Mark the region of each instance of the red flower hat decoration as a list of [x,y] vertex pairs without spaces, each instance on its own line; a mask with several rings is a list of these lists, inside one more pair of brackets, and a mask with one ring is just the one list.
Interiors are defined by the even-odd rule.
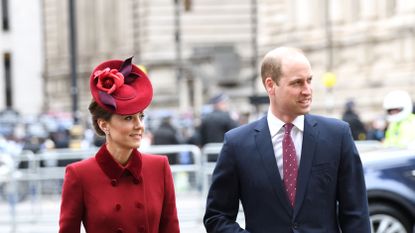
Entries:
[[91,93],[95,101],[103,108],[111,112],[122,115],[129,115],[137,113],[144,110],[150,103],[153,95],[153,91],[151,83],[146,74],[140,69],[136,65],[132,64],[132,56],[124,61],[118,60],[110,60],[102,63],[95,68],[90,77],[90,87]]

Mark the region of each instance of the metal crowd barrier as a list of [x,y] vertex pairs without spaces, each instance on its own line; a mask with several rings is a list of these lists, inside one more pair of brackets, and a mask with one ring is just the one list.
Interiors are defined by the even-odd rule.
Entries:
[[201,172],[202,182],[202,193],[204,197],[206,196],[211,182],[211,178],[214,168],[216,164],[216,161],[222,147],[222,143],[209,143],[204,146],[201,151],[202,155],[202,162],[201,166],[202,168]]
[[[174,179],[176,192],[181,192],[185,191],[194,190],[199,191],[202,186],[201,179],[202,181],[201,172],[201,150],[197,146],[189,144],[181,144],[179,145],[154,145],[146,147],[139,149],[144,153],[164,155],[170,156],[172,153],[175,158],[176,163],[170,164],[171,169]],[[184,159],[180,158],[184,157]]]
[[[88,149],[55,149],[35,154],[30,151],[25,151],[17,156],[13,156],[15,165],[7,176],[0,177],[0,184],[9,183],[21,183],[26,182],[35,183],[35,190],[41,193],[34,193],[37,195],[42,195],[42,185],[44,181],[55,182],[61,182],[64,177],[65,169],[66,165],[76,161],[82,160],[95,155],[98,148],[90,148]],[[164,155],[169,154],[174,154],[179,162],[171,165],[172,172],[176,179],[178,174],[189,173],[193,173],[191,180],[192,184],[190,188],[195,187],[200,191],[202,184],[202,156],[201,151],[198,146],[187,144],[180,145],[156,145],[143,148],[139,150],[144,153]],[[56,193],[60,193],[60,187],[57,188]],[[178,157],[186,157],[185,161]],[[13,192],[19,192],[15,188]]]
[[[190,160],[184,164],[176,163],[178,164],[171,164],[171,169],[173,173],[184,171],[191,171],[195,172],[199,171],[201,163],[201,151],[197,146],[189,144],[182,144],[180,145],[154,145],[149,147],[145,147],[139,150],[144,153],[164,155],[167,154],[176,153],[178,157],[181,153],[185,153],[189,152],[193,159]],[[190,161],[194,161],[191,164]]]
[[[13,175],[6,177],[0,177],[0,183],[12,182],[35,182],[36,188],[35,190],[40,192],[42,188],[42,181],[60,181],[64,178],[65,166],[70,163],[88,158],[95,155],[98,148],[93,148],[85,149],[55,149],[46,151],[41,153],[35,154],[30,151],[24,151],[18,156],[14,156],[16,166]],[[185,163],[179,163],[171,164],[172,175],[176,175],[185,172],[194,174],[193,186],[206,195],[211,179],[211,175],[215,166],[217,158],[223,143],[211,143],[206,145],[201,149],[194,145],[187,144],[181,145],[154,145],[147,147],[139,148],[143,153],[158,154],[163,155],[170,154],[174,154],[179,157],[184,155],[189,157]],[[61,190],[56,190],[57,194]],[[179,161],[181,159],[175,159]],[[41,193],[36,194],[41,195]]]
[[[0,191],[5,193],[2,199],[8,202],[10,209],[10,217],[3,223],[10,224],[14,233],[18,223],[24,223],[36,221],[35,216],[41,212],[40,207],[38,204],[44,194],[60,195],[66,165],[70,163],[88,158],[95,155],[98,148],[91,148],[89,149],[55,149],[35,154],[30,151],[24,151],[20,155],[12,156],[7,156],[13,159],[13,164],[7,174],[0,174]],[[194,145],[186,145],[159,145],[140,148],[140,151],[144,153],[164,155],[170,154],[174,154],[177,158],[178,163],[171,164],[171,168],[175,181],[175,187],[178,192],[183,192],[193,191],[200,192],[202,185],[202,156],[200,148]],[[23,218],[17,214],[17,206],[20,201],[29,198],[32,211],[31,218]],[[178,159],[182,157],[187,159]]]

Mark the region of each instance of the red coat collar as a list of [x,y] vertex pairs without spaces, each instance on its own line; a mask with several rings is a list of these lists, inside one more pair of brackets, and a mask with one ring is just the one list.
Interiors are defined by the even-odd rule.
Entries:
[[122,166],[116,161],[113,158],[107,149],[105,143],[98,151],[95,156],[97,162],[106,175],[111,179],[118,179],[127,171],[132,174],[132,175],[136,181],[141,180],[141,171],[142,165],[141,154],[137,149],[133,149],[129,160],[126,166]]

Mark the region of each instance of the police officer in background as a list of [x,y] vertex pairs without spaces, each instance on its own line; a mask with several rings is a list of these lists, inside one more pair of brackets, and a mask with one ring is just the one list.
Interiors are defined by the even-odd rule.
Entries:
[[200,127],[200,133],[201,147],[208,143],[219,143],[223,142],[225,132],[238,126],[238,123],[234,120],[232,118],[229,112],[228,105],[229,97],[223,93],[214,97],[209,101],[213,106],[213,111],[205,115],[202,119]]
[[412,113],[413,104],[410,96],[408,92],[400,90],[396,90],[391,92],[386,95],[384,99],[383,106],[387,114],[387,120],[389,124],[386,130],[384,144],[385,146],[404,147],[415,147],[415,114]]

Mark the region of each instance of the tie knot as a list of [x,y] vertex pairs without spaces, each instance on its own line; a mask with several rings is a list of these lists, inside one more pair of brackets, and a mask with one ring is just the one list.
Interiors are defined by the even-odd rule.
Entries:
[[290,133],[292,128],[293,128],[293,124],[291,123],[286,123],[285,125],[284,123],[285,133],[288,134]]

